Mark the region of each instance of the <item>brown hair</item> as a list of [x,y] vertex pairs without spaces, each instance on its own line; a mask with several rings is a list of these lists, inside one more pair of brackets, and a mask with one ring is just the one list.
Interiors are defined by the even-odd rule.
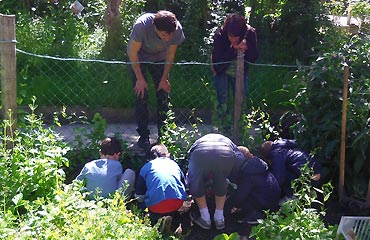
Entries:
[[238,146],[239,151],[243,154],[245,159],[249,159],[249,158],[253,157],[253,155],[247,147],[243,146]]
[[273,142],[271,141],[264,141],[266,142],[262,143],[260,151],[261,157],[265,160],[269,159],[269,156]]
[[158,145],[154,145],[151,149],[150,152],[152,156],[152,158],[163,157],[169,157],[169,153],[167,147],[163,144],[156,144]]
[[223,24],[223,27],[222,27],[226,33],[231,35],[234,36],[244,37],[248,27],[247,26],[246,19],[241,15],[237,13],[233,13],[233,14],[228,15]]
[[177,26],[177,19],[174,13],[164,10],[160,10],[155,14],[153,22],[158,31],[163,31],[169,34],[174,32],[176,30]]

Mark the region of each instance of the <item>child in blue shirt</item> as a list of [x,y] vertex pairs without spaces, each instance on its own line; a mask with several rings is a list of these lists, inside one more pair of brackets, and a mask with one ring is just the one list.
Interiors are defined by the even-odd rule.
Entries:
[[107,137],[101,143],[99,152],[100,158],[86,163],[80,173],[76,178],[76,180],[85,181],[85,186],[87,191],[92,192],[89,196],[89,199],[93,199],[100,196],[106,198],[111,194],[121,187],[125,187],[125,193],[127,197],[129,197],[133,188],[135,179],[135,175],[134,170],[128,169],[122,174],[122,164],[118,161],[122,153],[122,149],[120,141],[113,137]]
[[[179,209],[182,207],[183,203],[187,198],[184,175],[177,163],[171,159],[168,151],[165,145],[160,144],[152,147],[150,151],[154,159],[146,163],[141,169],[137,181],[135,196],[139,202],[145,203],[145,206],[141,206],[141,208],[147,207],[149,210],[151,219],[153,224],[157,221],[159,217],[165,217],[173,215]],[[169,227],[171,219],[165,224],[167,229]],[[164,218],[164,219],[168,220],[171,218]]]

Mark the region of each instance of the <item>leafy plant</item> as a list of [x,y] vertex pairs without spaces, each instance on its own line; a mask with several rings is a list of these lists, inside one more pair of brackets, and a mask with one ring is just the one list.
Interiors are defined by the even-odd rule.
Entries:
[[228,235],[224,233],[223,233],[219,235],[218,235],[212,239],[215,240],[238,240],[239,238],[239,237],[238,233],[233,233],[229,235]]
[[36,15],[28,14],[25,12],[21,13],[17,13],[17,38],[19,41],[18,48],[28,51],[32,50],[35,53],[42,54],[46,54],[54,56],[72,57],[77,55],[80,44],[90,42],[88,25],[84,22],[78,20],[68,8],[68,4],[55,4],[47,7],[48,11]]
[[86,118],[87,117],[82,117],[84,118],[83,122],[85,126],[78,127],[74,129],[75,143],[77,149],[85,148],[98,151],[99,147],[99,142],[103,139],[105,138],[105,132],[107,128],[107,123],[105,119],[99,114],[101,113],[95,113],[93,118],[90,123]]
[[[79,119],[83,121],[84,126],[79,127],[75,127],[73,131],[74,139],[73,141],[69,143],[71,147],[66,156],[70,161],[70,166],[65,169],[67,175],[67,179],[66,179],[68,183],[77,176],[77,172],[81,170],[83,165],[87,162],[91,160],[99,158],[99,142],[105,138],[105,131],[107,128],[107,124],[105,119],[98,113],[96,113],[91,121],[87,120],[86,116],[80,116]],[[72,116],[68,116],[69,119]]]
[[27,214],[22,218],[17,226],[7,231],[3,228],[0,232],[3,239],[82,239],[109,239],[160,239],[161,237],[156,229],[151,227],[148,218],[142,218],[127,209],[121,194],[117,192],[113,199],[98,199],[93,201],[85,200],[85,195],[79,192],[81,185],[77,181],[60,189],[56,189],[53,193],[54,197],[49,199],[41,198],[27,205]]
[[[150,225],[149,219],[140,215],[133,209],[129,210],[121,192],[117,192],[113,199],[96,199],[92,201],[86,200],[86,192],[80,191],[83,183],[76,181],[68,185],[63,184],[64,179],[63,166],[68,166],[68,161],[63,155],[70,149],[54,131],[52,127],[44,127],[41,116],[34,114],[37,105],[30,105],[31,113],[27,113],[19,119],[19,129],[13,133],[7,131],[13,123],[10,119],[1,123],[5,133],[0,138],[1,145],[0,154],[0,183],[2,187],[0,191],[0,239],[80,239],[82,235],[84,239],[129,239],[161,239],[162,237],[158,232],[157,228]],[[104,128],[104,120],[97,116],[95,128],[98,133]]]
[[279,135],[275,127],[271,125],[270,119],[270,115],[265,111],[259,108],[252,107],[250,113],[242,115],[241,125],[240,129],[242,129],[242,144],[249,147],[252,152],[257,150],[261,145],[265,141],[271,139],[276,139]]
[[[346,190],[362,200],[367,190],[370,161],[369,147],[370,143],[370,124],[369,120],[370,112],[370,74],[367,70],[370,66],[369,58],[370,45],[365,36],[356,35],[349,38],[347,44],[338,50],[322,54],[311,66],[309,70],[301,70],[298,75],[301,80],[300,90],[295,98],[291,102],[299,113],[300,122],[294,128],[296,137],[305,149],[314,149],[323,165],[330,171],[330,180],[337,176],[339,166],[343,93],[344,66],[348,65],[350,74],[349,75],[348,100],[347,107],[346,139],[346,159],[352,159],[346,165]],[[361,191],[354,191],[357,186]]]
[[65,158],[65,154],[69,149],[58,134],[54,132],[52,128],[45,128],[43,125],[42,117],[35,114],[36,104],[33,98],[33,104],[29,105],[31,112],[20,118],[18,122],[18,129],[15,130],[13,135],[9,134],[8,130],[12,125],[14,120],[4,120],[3,125],[3,133],[0,137],[0,142],[1,146],[0,151],[0,185],[2,186],[0,190],[1,202],[5,208],[12,212],[16,212],[25,202],[34,200],[41,197],[50,197],[55,189],[59,188],[63,182],[65,177],[65,173],[62,169],[63,166],[68,166],[68,159]]
[[[336,226],[325,226],[322,218],[326,212],[312,208],[313,203],[322,204],[327,201],[333,189],[330,183],[324,184],[322,189],[314,188],[310,183],[313,170],[306,165],[302,170],[300,178],[294,180],[292,186],[295,198],[284,203],[278,212],[267,212],[267,216],[265,220],[259,220],[259,225],[253,227],[250,237],[255,237],[256,240],[263,239],[318,239],[334,239],[336,234]],[[318,194],[323,195],[323,202],[319,201]]]
[[[167,118],[165,121],[165,127],[166,131],[164,131],[161,137],[160,141],[167,147],[171,157],[175,160],[180,164],[180,161],[186,159],[187,155],[187,151],[195,141],[199,138],[201,133],[199,132],[198,127],[196,123],[190,126],[190,129],[186,128],[186,126],[178,126],[175,121],[175,116],[173,111],[169,110],[167,113]],[[197,117],[196,121],[201,124],[202,120]]]

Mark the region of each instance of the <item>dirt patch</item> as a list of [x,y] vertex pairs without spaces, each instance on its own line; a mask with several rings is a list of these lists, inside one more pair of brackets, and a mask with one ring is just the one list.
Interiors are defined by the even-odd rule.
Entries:
[[[172,229],[174,231],[180,226],[181,226],[183,238],[187,240],[211,240],[216,236],[223,233],[227,233],[228,235],[232,233],[237,232],[242,235],[248,235],[250,231],[252,226],[247,224],[238,223],[238,220],[242,217],[237,213],[231,213],[231,206],[226,202],[224,214],[225,218],[225,230],[217,230],[213,225],[211,230],[205,230],[197,225],[192,223],[189,215],[191,211],[198,211],[197,207],[194,202],[191,207],[188,211],[179,213],[178,215],[174,216],[174,219]],[[214,202],[211,197],[207,197],[207,202],[211,213],[215,212],[214,211]]]
[[[181,224],[183,237],[185,235],[184,239],[189,240],[212,240],[216,236],[222,233],[225,233],[229,235],[232,233],[237,232],[241,235],[248,236],[253,226],[245,223],[238,223],[242,216],[237,213],[231,213],[231,207],[226,201],[225,212],[224,211],[225,218],[225,222],[226,226],[224,230],[216,230],[214,225],[211,230],[205,230],[196,225],[192,224],[189,215],[190,211],[198,211],[195,203],[194,202],[189,212],[183,213],[179,215],[178,219],[174,219],[173,231]],[[326,214],[323,219],[324,223],[328,226],[329,225],[338,225],[342,216],[370,216],[370,208],[364,209],[357,206],[357,207],[350,203],[340,203],[334,192],[331,198],[327,201],[324,207],[326,210]],[[210,207],[210,212],[214,212],[214,206],[211,198],[207,198],[207,202],[209,203]]]

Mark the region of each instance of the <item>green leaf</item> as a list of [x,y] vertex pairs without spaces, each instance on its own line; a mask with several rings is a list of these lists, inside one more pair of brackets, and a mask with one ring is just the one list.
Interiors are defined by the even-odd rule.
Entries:
[[12,201],[17,207],[19,202],[20,203],[23,199],[23,195],[24,194],[20,193],[16,195],[12,198]]
[[215,236],[213,240],[229,240],[230,239],[228,235],[224,233],[220,234],[216,236]]
[[238,240],[239,238],[239,236],[237,232],[235,232],[229,235],[229,240]]

